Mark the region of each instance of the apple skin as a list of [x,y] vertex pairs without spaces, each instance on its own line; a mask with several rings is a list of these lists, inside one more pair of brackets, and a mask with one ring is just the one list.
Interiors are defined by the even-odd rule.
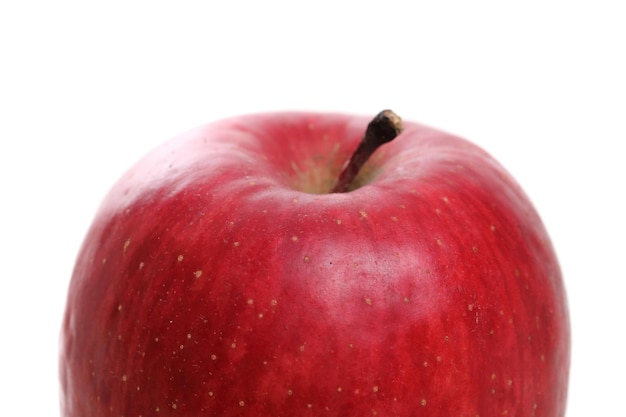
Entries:
[[570,355],[570,335],[566,297],[556,255],[539,216],[515,180],[487,153],[463,139],[419,124],[406,122],[403,134],[374,153],[359,176],[357,189],[341,194],[325,194],[361,138],[369,119],[357,115],[297,113],[252,114],[201,126],[156,148],[123,176],[106,197],[82,245],[71,280],[61,336],[61,408],[64,417],[126,416],[391,416],[474,417],[513,416],[562,417],[565,411]]

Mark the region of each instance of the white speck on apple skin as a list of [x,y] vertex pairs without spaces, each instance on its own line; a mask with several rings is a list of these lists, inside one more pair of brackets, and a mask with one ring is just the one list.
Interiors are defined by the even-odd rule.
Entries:
[[179,262],[181,262],[183,259],[183,255],[178,255],[177,260]]
[[123,253],[125,253],[130,244],[131,240],[129,237],[125,242],[123,248]]
[[200,277],[202,274],[202,270],[198,270],[194,272],[194,276],[197,278],[201,278]]
[[143,269],[144,265],[145,265],[144,262],[140,262],[138,268],[139,270]]

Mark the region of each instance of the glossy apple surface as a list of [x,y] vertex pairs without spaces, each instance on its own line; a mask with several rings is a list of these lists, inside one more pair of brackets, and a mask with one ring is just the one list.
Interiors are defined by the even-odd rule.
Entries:
[[512,416],[563,417],[565,408],[570,351],[567,307],[559,265],[543,224],[525,194],[507,172],[485,152],[463,139],[414,123],[405,122],[405,132],[373,154],[349,193],[328,194],[341,168],[361,138],[369,118],[327,114],[283,113],[251,115],[224,120],[197,128],[158,147],[124,175],[105,198],[80,251],[70,285],[61,341],[62,414],[67,417],[130,416],[388,416],[477,417]]

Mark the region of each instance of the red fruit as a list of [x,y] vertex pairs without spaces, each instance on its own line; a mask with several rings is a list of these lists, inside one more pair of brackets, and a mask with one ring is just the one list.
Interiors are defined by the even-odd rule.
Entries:
[[80,251],[70,286],[62,334],[61,361],[62,411],[66,417],[136,416],[322,416],[477,417],[512,416],[563,417],[565,408],[570,351],[567,307],[560,270],[550,240],[535,209],[512,177],[485,152],[460,138],[414,123],[405,123],[404,133],[372,154],[347,193],[330,193],[342,167],[362,137],[368,122],[367,118],[329,114],[282,113],[241,116],[200,127],[160,146],[127,172],[106,197]]

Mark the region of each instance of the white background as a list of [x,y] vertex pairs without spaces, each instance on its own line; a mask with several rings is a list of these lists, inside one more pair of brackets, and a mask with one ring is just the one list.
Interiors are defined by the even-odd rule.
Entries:
[[263,1],[168,2],[6,1],[0,7],[0,367],[2,416],[58,416],[57,355],[58,337],[66,289],[76,253],[101,198],[118,176],[145,152],[171,136],[202,123],[230,115],[267,110],[301,109],[373,114],[384,107],[392,108],[406,119],[420,121],[466,137],[487,149],[513,173],[532,199],[544,219],[560,257],[570,301],[573,336],[573,360],[568,417],[623,416],[626,361],[623,282],[626,278],[624,142],[626,138],[626,15],[617,1],[530,2],[482,1],[451,2],[345,1]]

